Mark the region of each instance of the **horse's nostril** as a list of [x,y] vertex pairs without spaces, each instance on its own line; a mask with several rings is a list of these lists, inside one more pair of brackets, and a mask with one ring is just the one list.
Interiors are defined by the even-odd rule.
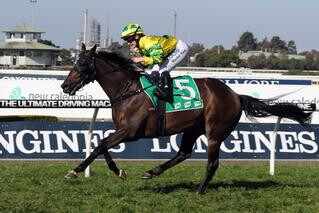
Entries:
[[64,89],[68,86],[66,84],[62,84],[61,87],[63,89]]

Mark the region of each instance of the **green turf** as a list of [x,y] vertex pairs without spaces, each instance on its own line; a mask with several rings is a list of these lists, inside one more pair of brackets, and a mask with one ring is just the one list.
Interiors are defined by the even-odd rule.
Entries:
[[85,179],[82,173],[77,180],[69,181],[64,179],[65,173],[76,165],[74,162],[68,163],[20,163],[0,162],[0,212],[185,212],[306,212],[319,212],[319,165],[277,165],[276,170],[276,175],[272,177],[268,175],[268,164],[245,165],[229,164],[221,165],[206,194],[201,196],[195,193],[200,181],[204,175],[205,163],[185,163],[167,171],[160,176],[149,180],[141,180],[140,176],[157,163],[129,163],[119,162],[118,167],[128,170],[128,181],[123,181],[107,170],[102,162],[93,163],[93,176]]

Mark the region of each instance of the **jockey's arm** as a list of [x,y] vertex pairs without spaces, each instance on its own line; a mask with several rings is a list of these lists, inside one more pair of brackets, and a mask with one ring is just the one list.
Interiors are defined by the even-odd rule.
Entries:
[[132,57],[131,60],[135,63],[144,63],[145,59],[144,61],[144,57]]

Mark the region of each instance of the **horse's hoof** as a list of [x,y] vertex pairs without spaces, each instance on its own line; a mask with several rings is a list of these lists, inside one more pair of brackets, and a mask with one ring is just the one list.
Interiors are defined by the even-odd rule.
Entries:
[[195,193],[198,195],[204,195],[205,193],[206,192],[198,191]]
[[121,169],[119,172],[119,175],[118,176],[123,180],[127,180],[127,172],[126,171]]
[[64,177],[67,179],[76,179],[77,177],[77,172],[74,171],[74,170],[70,170],[72,171],[69,171],[67,175]]
[[201,186],[196,193],[198,195],[204,195],[206,193],[206,189],[205,188],[201,188]]
[[141,179],[149,179],[153,178],[154,175],[150,174],[152,173],[146,172],[145,172],[143,176],[142,175]]

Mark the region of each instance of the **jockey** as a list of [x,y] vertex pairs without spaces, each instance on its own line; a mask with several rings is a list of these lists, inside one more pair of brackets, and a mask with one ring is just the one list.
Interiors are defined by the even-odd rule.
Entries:
[[134,51],[138,50],[142,56],[138,57],[132,57],[131,60],[135,63],[139,63],[146,67],[151,68],[151,75],[155,79],[159,79],[161,80],[155,81],[160,89],[155,91],[155,95],[159,96],[163,99],[170,102],[173,101],[172,88],[172,81],[169,72],[181,62],[185,58],[188,53],[188,46],[184,42],[180,40],[175,37],[169,35],[159,36],[146,36],[142,28],[137,24],[129,24],[122,29],[121,38],[127,42],[133,52]]

